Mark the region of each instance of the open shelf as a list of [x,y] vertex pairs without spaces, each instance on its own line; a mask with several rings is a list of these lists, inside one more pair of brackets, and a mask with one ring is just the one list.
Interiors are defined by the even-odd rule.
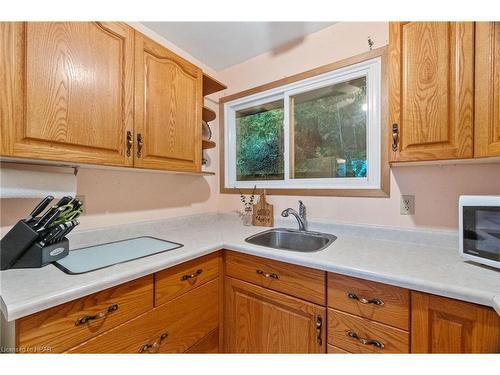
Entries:
[[216,143],[214,141],[202,140],[202,149],[209,149],[214,148],[216,147]]
[[216,113],[212,110],[206,107],[203,107],[202,114],[202,119],[207,122],[209,122],[215,120],[216,116]]
[[217,80],[204,73],[203,76],[203,96],[206,96],[225,89],[228,87],[226,86]]

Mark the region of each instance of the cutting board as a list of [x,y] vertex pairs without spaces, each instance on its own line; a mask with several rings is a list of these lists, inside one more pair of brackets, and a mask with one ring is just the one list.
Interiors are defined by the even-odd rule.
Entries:
[[258,202],[254,204],[253,211],[252,225],[256,226],[263,226],[272,227],[274,224],[273,209],[273,205],[267,203],[266,198],[266,192],[264,189],[260,196]]

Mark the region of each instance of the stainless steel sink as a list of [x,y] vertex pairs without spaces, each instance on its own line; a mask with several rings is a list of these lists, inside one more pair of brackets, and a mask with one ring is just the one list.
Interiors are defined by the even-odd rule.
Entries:
[[313,252],[322,250],[335,241],[337,237],[333,235],[324,233],[308,231],[302,231],[291,229],[279,228],[275,228],[256,234],[245,239],[246,242],[256,245],[274,248],[277,249],[304,252]]

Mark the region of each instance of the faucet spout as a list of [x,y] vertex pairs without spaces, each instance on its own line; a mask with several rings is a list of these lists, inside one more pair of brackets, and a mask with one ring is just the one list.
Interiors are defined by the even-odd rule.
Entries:
[[[306,225],[305,218],[295,210],[291,208],[286,208],[288,209],[283,210],[281,214],[282,217],[288,217],[289,215],[293,215],[296,219],[298,223],[299,229],[301,231],[306,231]],[[305,206],[302,210],[302,206],[300,210],[302,214],[305,213]]]

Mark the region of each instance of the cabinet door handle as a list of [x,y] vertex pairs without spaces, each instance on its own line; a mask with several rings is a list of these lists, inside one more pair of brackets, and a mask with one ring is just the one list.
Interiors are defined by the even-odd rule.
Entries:
[[140,158],[141,158],[142,154],[142,148],[144,144],[144,141],[141,133],[138,133],[137,136],[137,147],[138,145],[137,152],[137,157]]
[[386,346],[380,341],[372,339],[368,339],[359,337],[354,331],[348,330],[346,332],[346,336],[350,337],[356,340],[362,344],[365,345],[371,345],[376,347],[382,349]]
[[321,316],[318,316],[316,320],[316,330],[317,342],[321,347],[322,343],[322,331],[323,321]]
[[392,126],[392,137],[393,141],[392,146],[392,151],[395,152],[398,150],[399,134],[398,124],[396,123],[395,122]]
[[278,274],[274,273],[267,273],[257,268],[256,273],[263,276],[267,278],[276,279],[274,280],[279,280],[280,276]]
[[[139,349],[139,353],[158,353],[161,345],[164,340],[168,337],[169,333],[165,332],[152,344],[146,344],[142,345]],[[155,349],[152,352],[151,349]]]
[[107,309],[100,312],[94,315],[85,315],[79,318],[75,321],[75,326],[83,325],[89,321],[94,320],[100,319],[105,317],[109,314],[117,310],[118,310],[118,304],[111,304]]
[[350,299],[356,300],[361,303],[364,304],[371,304],[379,306],[383,306],[384,305],[384,301],[382,299],[378,298],[374,298],[369,300],[367,299],[358,297],[356,294],[349,292],[348,291],[347,296]]
[[191,274],[185,275],[182,276],[180,280],[182,281],[186,281],[195,278],[203,272],[203,270],[202,269],[198,269],[197,271]]
[[126,156],[129,157],[131,156],[131,151],[133,143],[133,139],[131,131],[127,131],[126,136]]

